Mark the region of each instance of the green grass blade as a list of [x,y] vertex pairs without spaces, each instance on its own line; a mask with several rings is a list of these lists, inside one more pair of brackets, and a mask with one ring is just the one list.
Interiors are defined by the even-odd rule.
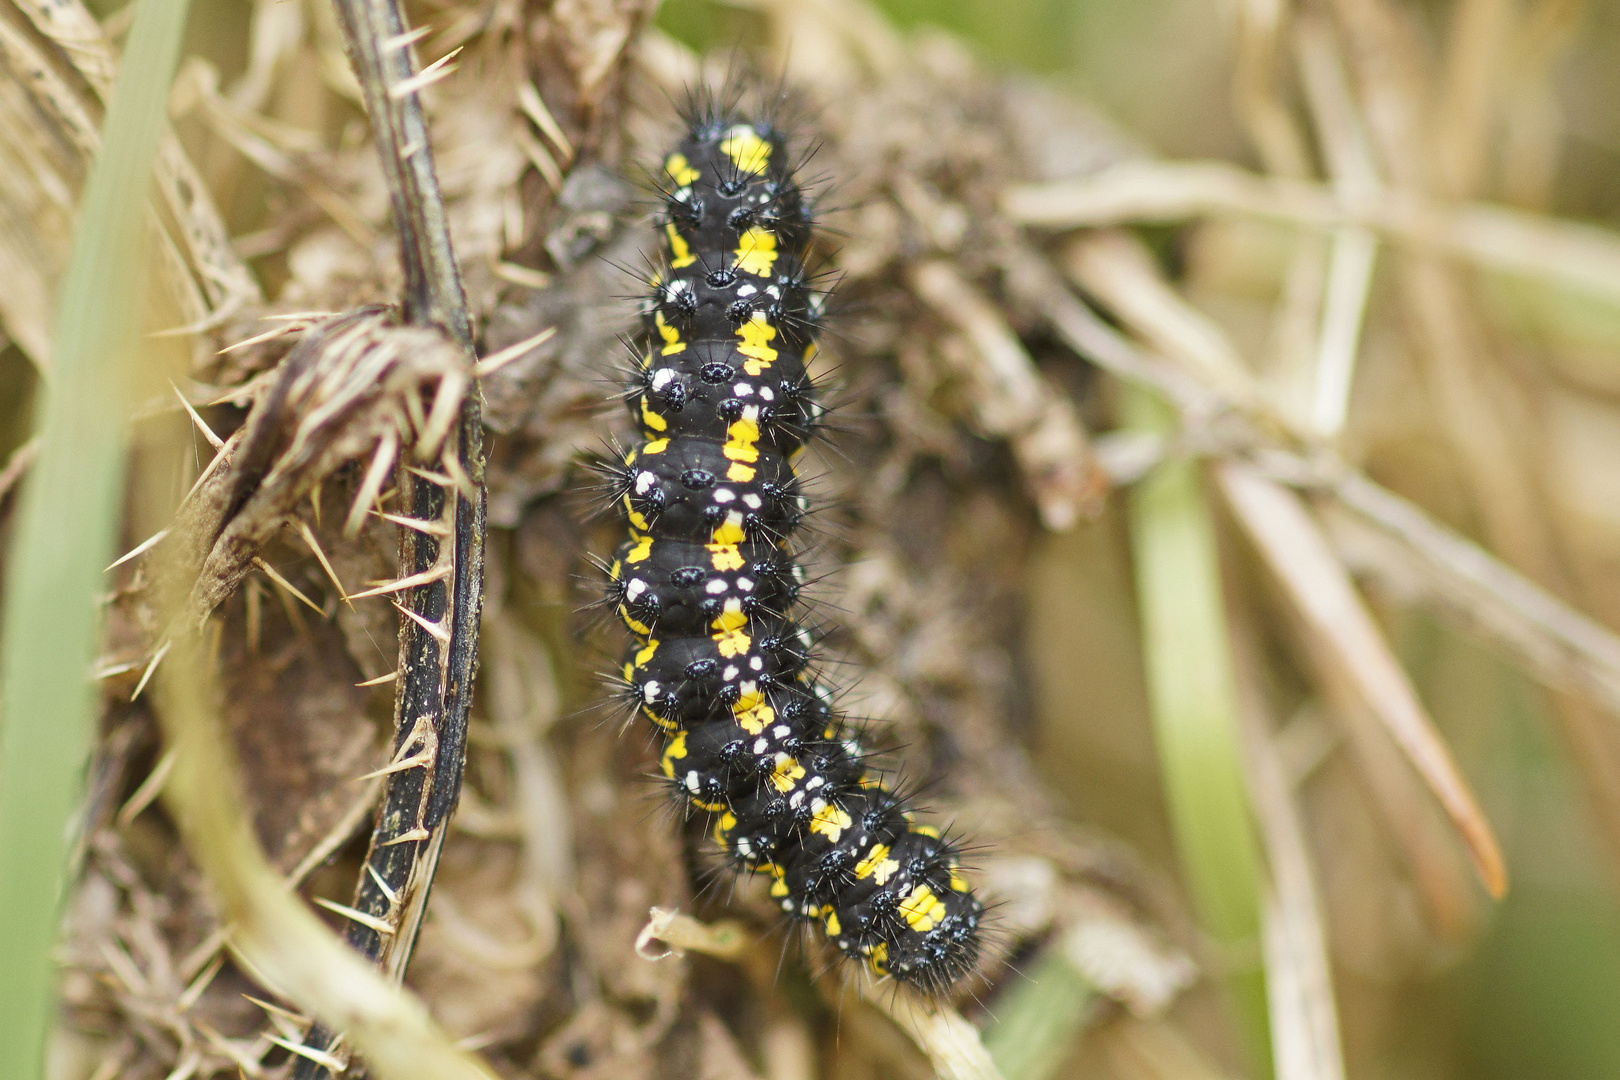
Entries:
[[1026,972],[1025,978],[1014,982],[994,1005],[997,1021],[984,1035],[985,1047],[1006,1080],[1051,1080],[1077,1045],[1078,1037],[1098,997],[1092,985],[1070,960],[1066,949],[1056,944],[1047,948],[1034,967]]
[[[1230,984],[1257,1061],[1268,1060],[1267,1011],[1260,941],[1261,900],[1260,863],[1241,764],[1236,690],[1214,530],[1198,465],[1187,459],[1171,459],[1158,467],[1133,489],[1130,499],[1130,524],[1149,698],[1166,799],[1181,868],[1202,926],[1223,955]],[[1173,424],[1168,408],[1145,390],[1125,389],[1125,422],[1136,430],[1168,432]]]
[[22,495],[14,543],[7,566],[0,658],[0,1012],[0,1077],[22,1079],[41,1076],[44,1044],[54,1011],[55,971],[52,957],[63,894],[71,819],[79,805],[100,697],[89,675],[98,637],[97,599],[116,538],[131,386],[141,358],[142,319],[147,293],[147,182],[166,119],[166,104],[186,17],[187,0],[140,0],[103,130],[103,142],[85,190],[74,245],[55,311],[54,361],[39,413],[42,447]]

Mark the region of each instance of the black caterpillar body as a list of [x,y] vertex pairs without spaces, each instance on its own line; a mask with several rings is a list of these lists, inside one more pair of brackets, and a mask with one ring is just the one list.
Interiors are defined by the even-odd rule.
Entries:
[[793,919],[819,923],[841,954],[862,960],[872,972],[933,993],[945,993],[977,964],[983,908],[959,874],[959,852],[935,830],[914,822],[905,800],[882,782],[811,669],[811,636],[790,617],[805,579],[790,542],[806,508],[792,464],[822,414],[805,365],[813,355],[823,296],[814,289],[804,263],[814,221],[778,129],[725,108],[704,108],[691,115],[688,134],[663,164],[666,204],[660,216],[663,267],[644,306],[644,331],[627,399],[644,441],[619,459],[616,496],[631,533],[611,562],[608,599],[635,637],[623,667],[626,695],[663,736],[662,770],[688,804],[713,816],[713,836],[738,867],[772,876],[771,894]]

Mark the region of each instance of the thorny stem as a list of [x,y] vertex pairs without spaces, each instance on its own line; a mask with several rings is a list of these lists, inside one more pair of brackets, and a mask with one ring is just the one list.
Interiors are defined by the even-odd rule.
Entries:
[[[394,763],[418,759],[422,764],[390,772],[353,908],[394,928],[388,935],[357,921],[350,923],[348,941],[396,979],[402,978],[427,899],[448,820],[460,792],[471,685],[477,658],[485,537],[485,496],[478,396],[475,388],[463,399],[455,438],[447,449],[471,484],[468,492],[407,472],[402,454],[399,476],[408,516],[452,525],[453,547],[446,552],[440,538],[412,529],[400,530],[401,577],[424,574],[449,560],[450,574],[403,592],[401,627]],[[335,0],[350,58],[363,91],[392,201],[405,279],[404,312],[408,324],[441,327],[473,357],[472,331],[434,166],[427,123],[417,92],[396,91],[417,72],[403,15],[394,0]],[[324,1080],[329,1071],[308,1057],[299,1059],[297,1080]],[[311,1050],[329,1051],[338,1038],[318,1026],[306,1041]],[[449,634],[442,642],[423,623]]]

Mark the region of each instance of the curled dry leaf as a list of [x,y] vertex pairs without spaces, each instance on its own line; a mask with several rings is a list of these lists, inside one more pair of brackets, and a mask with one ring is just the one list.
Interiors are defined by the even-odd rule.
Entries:
[[[312,325],[264,384],[234,445],[223,451],[224,463],[181,512],[180,542],[199,555],[200,573],[191,592],[190,615],[199,622],[236,588],[260,549],[324,480],[354,460],[371,456],[378,444],[412,443],[422,423],[417,395],[433,384],[463,392],[469,383],[462,352],[439,332],[399,325],[390,309],[369,307]],[[362,487],[369,503],[378,492]]]

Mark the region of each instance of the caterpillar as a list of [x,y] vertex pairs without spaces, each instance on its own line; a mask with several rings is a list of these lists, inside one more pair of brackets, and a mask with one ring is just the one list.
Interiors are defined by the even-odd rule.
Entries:
[[633,636],[622,669],[624,695],[662,737],[662,773],[688,807],[711,817],[713,838],[738,870],[770,876],[770,895],[792,920],[818,924],[840,954],[925,993],[945,994],[978,964],[983,907],[961,875],[958,846],[915,820],[906,798],[883,781],[813,667],[813,637],[792,617],[806,580],[792,541],[808,507],[793,465],[823,417],[809,370],[825,301],[805,264],[815,218],[796,179],[786,137],[776,124],[711,101],[687,110],[688,132],[662,163],[661,268],[652,278],[625,398],[642,440],[610,465],[612,496],[630,531],[609,564],[606,600]]

